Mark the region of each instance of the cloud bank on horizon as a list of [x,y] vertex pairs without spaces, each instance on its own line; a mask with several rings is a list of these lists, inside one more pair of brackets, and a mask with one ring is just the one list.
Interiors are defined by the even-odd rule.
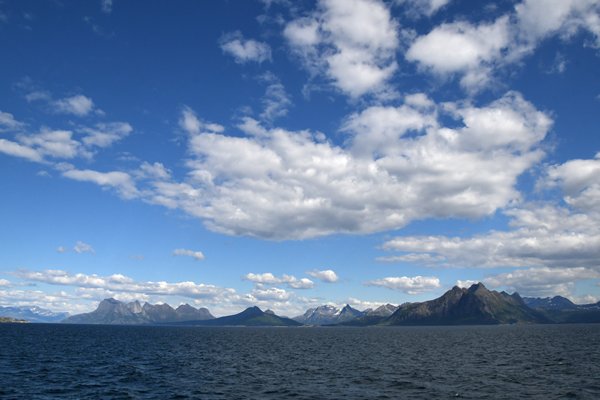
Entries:
[[[600,135],[600,78],[600,2],[595,0],[486,2],[475,5],[449,0],[319,0],[302,6],[284,1],[196,4],[185,12],[167,2],[157,4],[174,12],[173,21],[164,21],[165,31],[149,32],[146,24],[159,16],[122,1],[100,1],[94,5],[0,5],[0,28],[14,45],[1,44],[11,60],[0,68],[4,82],[0,104],[0,177],[15,194],[2,199],[3,218],[18,231],[1,233],[13,251],[2,255],[0,304],[47,304],[54,309],[87,310],[102,297],[178,302],[189,300],[223,314],[254,303],[288,315],[321,303],[381,304],[426,299],[456,284],[474,281],[531,296],[565,295],[577,301],[600,300]],[[60,38],[77,32],[82,42],[69,45]],[[32,61],[44,57],[47,47],[55,51],[42,66]],[[155,47],[140,47],[142,32]],[[24,256],[24,242],[38,254]],[[16,49],[33,43],[27,56]],[[133,21],[133,30],[123,25],[122,18]],[[33,232],[42,225],[47,236]],[[63,243],[76,243],[71,252]],[[62,14],[67,25],[58,26]]]

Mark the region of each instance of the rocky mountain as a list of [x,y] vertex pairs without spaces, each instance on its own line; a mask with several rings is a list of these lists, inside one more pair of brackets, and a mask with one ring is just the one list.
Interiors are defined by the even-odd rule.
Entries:
[[517,293],[510,295],[505,292],[490,291],[481,283],[472,285],[469,289],[455,287],[437,299],[419,303],[410,303],[402,305],[389,317],[379,323],[386,325],[450,325],[483,324],[532,323],[543,323],[550,322],[548,318],[540,312],[529,308]]
[[187,304],[180,306],[176,309],[167,304],[160,304],[154,305],[147,303],[142,304],[137,301],[126,303],[110,298],[103,300],[93,312],[75,315],[65,319],[63,322],[67,323],[86,324],[136,325],[151,324],[165,324],[193,320],[205,320],[214,318],[206,308],[197,309]]
[[353,308],[348,304],[341,309],[331,305],[325,305],[309,309],[302,315],[292,318],[296,321],[306,325],[333,325],[349,321],[362,316],[364,313]]
[[265,313],[259,308],[255,306],[249,308],[238,314],[207,320],[181,322],[177,325],[211,326],[299,326],[303,324],[288,318],[278,316],[268,309]]
[[578,308],[578,306],[565,297],[559,296],[555,296],[553,297],[539,298],[523,297],[523,300],[528,307],[536,309],[549,310],[574,310]]
[[558,323],[600,323],[600,302],[591,304],[578,305],[563,297],[559,296],[550,298],[525,298],[523,299],[529,307],[533,308],[540,312],[553,322]]
[[399,307],[388,303],[389,304],[382,305],[379,307],[375,309],[368,309],[363,312],[367,316],[384,317],[388,317],[394,313]]
[[55,312],[36,306],[26,306],[4,307],[0,306],[0,317],[4,317],[9,318],[23,320],[36,323],[55,323],[63,320],[69,316],[69,314],[65,312]]

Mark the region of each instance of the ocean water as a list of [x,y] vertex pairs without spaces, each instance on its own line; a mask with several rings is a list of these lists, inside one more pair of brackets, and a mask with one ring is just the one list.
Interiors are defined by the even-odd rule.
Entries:
[[567,398],[600,399],[600,325],[581,325],[361,328],[220,328],[93,326],[26,324],[0,324],[0,399],[325,399],[419,399],[450,398],[481,399],[560,399]]

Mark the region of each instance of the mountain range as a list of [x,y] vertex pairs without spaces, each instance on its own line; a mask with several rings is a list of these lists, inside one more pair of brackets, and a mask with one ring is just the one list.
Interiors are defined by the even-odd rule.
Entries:
[[42,323],[54,323],[62,321],[70,315],[65,312],[55,312],[36,306],[28,307],[30,306],[18,306],[6,307],[0,306],[0,316],[29,322]]
[[94,312],[70,316],[66,313],[56,313],[37,307],[0,307],[0,317],[20,319],[32,322],[59,322],[79,324],[159,325],[163,324],[197,326],[262,326],[339,325],[356,326],[433,325],[443,325],[535,323],[600,323],[600,303],[578,305],[561,296],[544,298],[520,297],[518,293],[510,294],[487,289],[481,282],[468,288],[454,287],[438,298],[423,302],[405,303],[398,306],[387,304],[374,309],[358,310],[347,304],[342,309],[330,304],[308,309],[304,314],[291,318],[275,315],[271,310],[263,311],[257,307],[250,307],[238,314],[216,318],[205,308],[197,309],[187,304],[181,305],[175,309],[169,305],[134,302],[126,303],[111,298],[101,301]]
[[155,324],[163,324],[194,320],[208,320],[215,318],[206,308],[197,309],[187,304],[181,305],[175,309],[167,304],[159,304],[153,305],[149,303],[142,304],[138,301],[128,303],[124,303],[114,299],[110,298],[101,301],[96,310],[92,312],[70,316],[62,321],[66,323],[81,324],[105,324],[132,325]]

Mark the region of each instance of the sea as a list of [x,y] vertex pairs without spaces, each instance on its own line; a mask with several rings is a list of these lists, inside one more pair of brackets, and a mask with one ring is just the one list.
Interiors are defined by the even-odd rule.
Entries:
[[342,328],[334,327],[268,328],[233,328],[64,325],[58,324],[0,324],[0,399],[441,399],[600,399],[600,325],[516,325],[494,326]]

